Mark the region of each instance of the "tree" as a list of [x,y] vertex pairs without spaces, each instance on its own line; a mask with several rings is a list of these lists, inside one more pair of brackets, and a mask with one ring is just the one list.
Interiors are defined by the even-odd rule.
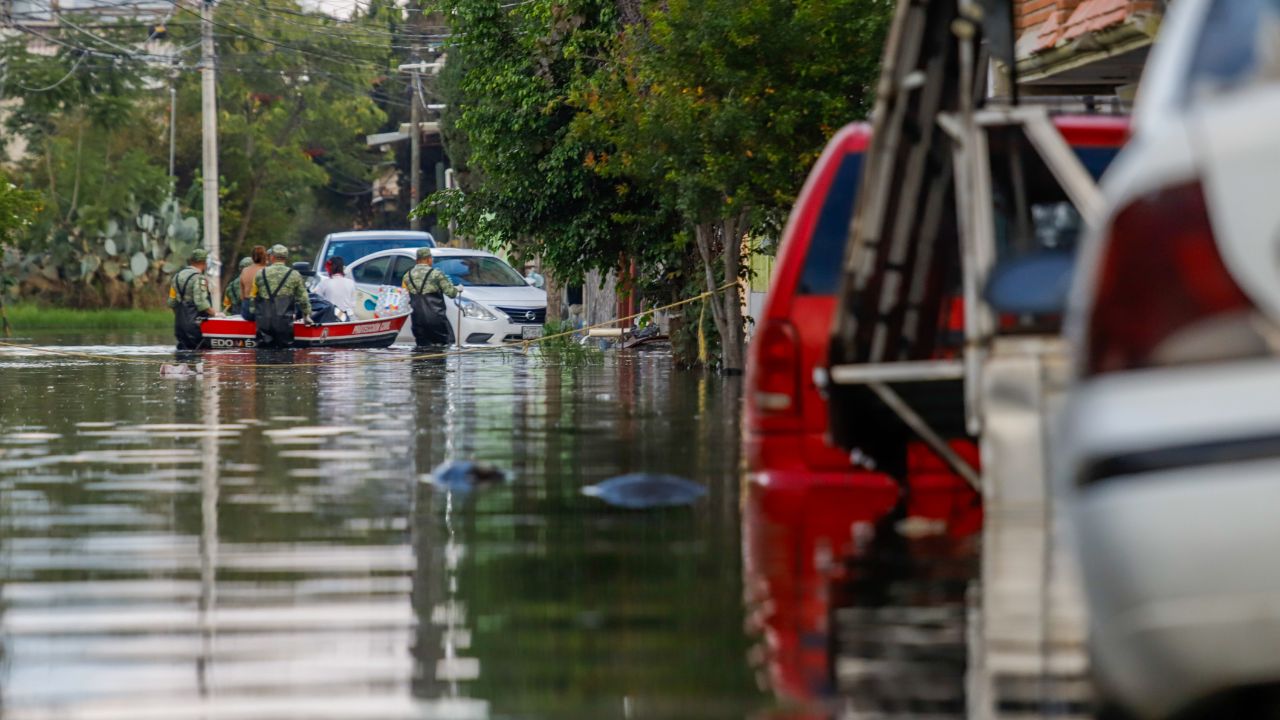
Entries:
[[165,162],[163,117],[155,88],[156,70],[143,56],[126,55],[120,49],[143,29],[127,24],[90,33],[78,30],[87,19],[67,17],[67,27],[84,45],[69,40],[57,45],[59,52],[51,57],[28,52],[22,35],[5,43],[4,49],[9,65],[9,86],[23,92],[22,100],[5,119],[11,137],[27,141],[27,154],[15,167],[14,179],[22,186],[41,189],[44,199],[34,220],[11,240],[11,268],[28,289],[57,295],[65,304],[141,304],[157,296],[171,255],[185,255],[187,248],[169,240],[193,235],[177,207],[167,201],[170,191]]
[[[235,271],[238,259],[252,245],[294,241],[317,201],[317,193],[327,188],[339,190],[338,198],[366,190],[382,154],[367,147],[364,136],[381,128],[386,116],[371,97],[376,82],[387,75],[393,52],[388,34],[374,34],[377,18],[342,20],[305,12],[296,3],[276,0],[268,6],[245,2],[219,4],[214,20],[218,46],[219,169],[224,193],[221,204],[221,226],[225,283]],[[198,72],[185,75],[179,89],[180,179],[191,189],[189,200],[195,208],[201,203],[198,169],[201,165],[200,126],[200,86]]]
[[[644,22],[631,25],[612,47],[606,71],[595,73],[573,98],[579,109],[572,138],[613,148],[591,165],[602,177],[638,180],[685,220],[699,251],[706,289],[710,292],[742,276],[745,238],[753,230],[776,228],[826,139],[841,125],[864,115],[870,105],[885,31],[894,6],[891,0],[667,0],[646,4]],[[729,371],[743,368],[744,330],[740,295],[736,286],[718,294],[711,307],[721,342],[723,367]]]
[[445,143],[463,188],[434,194],[417,212],[434,212],[456,224],[459,233],[485,248],[512,248],[525,255],[536,255],[560,280],[579,281],[587,271],[617,269],[624,257],[648,268],[667,259],[672,220],[650,193],[621,176],[605,177],[591,168],[605,146],[570,131],[578,109],[569,102],[573,95],[599,68],[621,26],[613,0],[533,0],[512,5],[483,0],[440,0],[439,7],[449,16],[453,32],[446,46],[448,60],[440,84],[447,108],[442,120]]
[[11,334],[10,324],[4,308],[5,297],[14,280],[7,270],[5,260],[6,248],[24,234],[41,208],[41,200],[37,193],[21,189],[0,174],[0,322],[5,338]]

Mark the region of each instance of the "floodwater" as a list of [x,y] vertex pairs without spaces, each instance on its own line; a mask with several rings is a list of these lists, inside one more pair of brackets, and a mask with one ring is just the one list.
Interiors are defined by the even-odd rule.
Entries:
[[[165,337],[122,335],[38,340],[65,350],[114,355],[114,361],[0,348],[0,708],[3,719],[380,718],[774,718],[744,624],[739,485],[739,380],[675,371],[664,351],[608,355],[600,366],[568,367],[511,352],[398,362],[408,350],[294,353],[293,361],[331,364],[296,368],[285,355],[272,367],[245,367],[263,360],[249,351],[207,354],[200,377],[163,378],[157,363],[174,359]],[[582,487],[621,473],[670,472],[706,485],[709,494],[691,507],[622,512],[581,494]],[[484,459],[510,471],[510,482],[464,495],[443,492],[422,480],[445,459]]]
[[[595,366],[509,351],[417,360],[402,346],[382,351],[207,352],[200,376],[165,377],[160,366],[176,359],[165,338],[143,335],[28,339],[62,355],[0,345],[0,720],[284,720],[512,719],[789,720],[1085,718],[1090,706],[1079,587],[1038,511],[982,506],[968,490],[903,499],[894,488],[805,487],[745,478],[740,457],[740,379],[675,370],[665,350],[609,353]],[[642,511],[615,509],[581,493],[585,486],[633,471],[672,474],[701,483],[708,493],[689,507]],[[509,481],[459,494],[426,481],[445,460],[484,460],[508,471]]]

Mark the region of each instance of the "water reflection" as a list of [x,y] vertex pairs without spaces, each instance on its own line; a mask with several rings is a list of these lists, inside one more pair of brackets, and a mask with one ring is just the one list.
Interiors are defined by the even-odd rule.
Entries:
[[[151,365],[124,365],[6,350],[0,353],[0,621],[4,718],[746,717],[763,703],[745,666],[738,535],[736,386],[674,371],[662,355],[613,355],[602,368],[560,368],[520,355],[308,368],[255,368],[257,353],[209,353],[199,378],[163,379]],[[711,493],[698,507],[639,514],[604,509],[579,496],[580,487],[613,475],[642,470],[675,473],[707,483]],[[431,467],[451,458],[475,458],[513,470],[514,482],[458,499],[419,482]],[[158,344],[129,348],[131,356],[165,357],[168,349]],[[112,345],[68,339],[75,346],[113,353]]]

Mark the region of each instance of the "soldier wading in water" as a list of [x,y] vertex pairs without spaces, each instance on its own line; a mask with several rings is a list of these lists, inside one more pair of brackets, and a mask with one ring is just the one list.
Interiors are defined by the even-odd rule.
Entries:
[[296,315],[300,309],[305,324],[311,324],[311,306],[304,280],[297,271],[287,266],[288,251],[285,246],[278,244],[270,247],[268,260],[270,264],[256,275],[251,295],[254,299],[253,305],[257,324],[256,340],[258,348],[286,348],[292,346],[294,339],[293,323]]
[[418,346],[445,345],[454,343],[454,335],[447,319],[444,297],[456,298],[463,289],[461,285],[455,286],[446,274],[432,266],[431,248],[419,248],[416,253],[417,264],[404,275],[401,286],[409,292],[412,311],[412,331]]
[[208,280],[205,274],[207,266],[207,250],[197,248],[191,255],[189,266],[182,269],[172,277],[167,304],[174,312],[175,317],[174,330],[178,350],[196,350],[203,340],[200,324],[200,316],[212,317],[214,313]]

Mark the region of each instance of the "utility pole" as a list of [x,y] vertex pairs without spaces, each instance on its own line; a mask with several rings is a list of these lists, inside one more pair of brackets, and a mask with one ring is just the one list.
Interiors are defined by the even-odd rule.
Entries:
[[[410,120],[411,148],[410,170],[411,178],[411,212],[416,209],[421,201],[421,105],[424,100],[419,95],[419,76],[416,67],[411,72],[412,91],[411,96],[411,116]],[[413,214],[410,220],[410,230],[421,230],[421,219]],[[419,56],[420,48],[414,47],[414,62],[420,62]]]
[[219,184],[216,104],[215,48],[212,30],[213,0],[202,0],[202,118],[204,245],[209,255],[209,274],[210,290],[217,308],[220,304],[220,278],[221,266],[219,232]]
[[[443,64],[443,59],[432,63],[421,62],[417,57],[421,48],[414,47],[415,62],[398,65],[398,71],[409,72],[412,85],[410,129],[411,151],[410,169],[411,191],[411,204],[415,209],[421,201],[421,158],[420,154],[422,125],[421,110],[427,100],[422,96],[420,72],[429,71],[433,74],[438,74]],[[420,229],[421,220],[412,217],[410,227],[414,230]]]
[[176,110],[177,92],[176,88],[177,74],[176,64],[177,58],[175,54],[174,62],[175,68],[171,71],[169,81],[170,106],[169,121],[169,167],[168,171],[170,183],[170,197],[176,193],[175,161],[176,133]]

